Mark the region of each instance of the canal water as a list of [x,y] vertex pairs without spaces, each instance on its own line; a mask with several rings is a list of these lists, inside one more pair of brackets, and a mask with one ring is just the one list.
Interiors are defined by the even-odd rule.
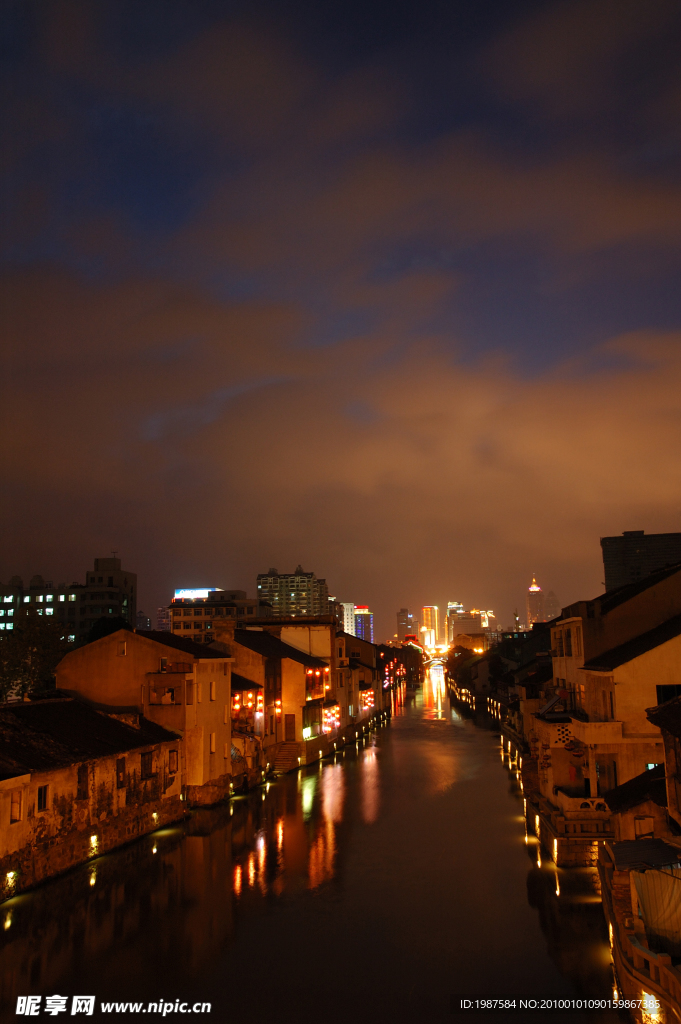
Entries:
[[[186,823],[160,831],[0,906],[1,993],[5,1015],[13,1021],[17,995],[90,994],[111,1002],[211,1002],[210,1020],[244,1022],[426,1021],[471,1018],[477,1021],[618,1021],[612,1011],[543,1013],[538,1011],[451,1014],[452,1000],[512,996],[610,999],[612,983],[608,940],[592,869],[557,871],[525,830],[521,784],[503,752],[495,721],[449,704],[441,668],[434,667],[419,692],[397,691],[392,720],[331,759],[279,779],[222,807],[193,813]],[[120,1020],[150,1019],[127,1012]]]

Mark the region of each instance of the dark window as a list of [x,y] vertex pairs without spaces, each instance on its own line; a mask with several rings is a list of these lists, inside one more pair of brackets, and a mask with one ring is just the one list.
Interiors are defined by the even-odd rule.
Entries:
[[169,753],[169,773],[173,774],[177,773],[178,769],[178,750],[170,750]]
[[11,796],[10,823],[14,823],[20,821],[22,816],[22,790],[13,790]]
[[656,689],[657,693],[657,699],[659,705],[673,698],[681,695],[681,684],[671,684],[667,685],[657,685]]
[[565,629],[565,657],[572,657],[572,632],[570,628]]
[[116,785],[118,789],[125,788],[126,784],[126,776],[125,757],[116,759]]
[[42,786],[38,787],[37,796],[37,808],[39,812],[47,810],[48,798],[48,788],[47,784]]
[[88,799],[89,791],[88,793],[89,773],[88,764],[78,766],[77,781],[77,800],[84,800]]
[[153,756],[152,752],[141,754],[141,778],[146,779],[153,777]]
[[111,587],[114,585],[113,578],[113,576],[109,576],[108,579],[108,586]]

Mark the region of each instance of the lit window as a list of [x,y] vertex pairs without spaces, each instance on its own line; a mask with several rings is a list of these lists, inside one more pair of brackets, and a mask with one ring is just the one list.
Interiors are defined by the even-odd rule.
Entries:
[[13,615],[13,609],[9,609],[6,614],[7,614],[8,617],[12,617]]
[[50,594],[46,594],[48,595],[45,595],[45,601],[48,602],[53,602],[54,598],[54,595]]
[[52,608],[48,608],[46,609],[45,610],[45,614],[49,616],[54,614],[54,609]]
[[64,602],[65,600],[65,595],[61,594],[60,594],[58,598],[59,602]]
[[7,623],[6,628],[8,630],[12,630],[13,628],[13,623]]
[[38,609],[37,611],[38,615],[43,615],[43,609]]
[[43,602],[43,595],[37,595],[36,598],[36,602]]
[[1,623],[0,624],[0,630],[5,630],[5,623],[3,622]]
[[4,617],[5,613],[4,610],[0,609],[0,617]]
[[3,601],[5,603],[12,603],[13,599],[12,596],[4,596]]
[[23,602],[26,603],[30,603],[30,596],[26,596],[23,598]]
[[75,635],[71,634],[72,635],[68,635],[68,642],[75,642]]
[[68,601],[71,602],[75,602],[76,600],[76,595],[74,594],[69,594],[68,597]]

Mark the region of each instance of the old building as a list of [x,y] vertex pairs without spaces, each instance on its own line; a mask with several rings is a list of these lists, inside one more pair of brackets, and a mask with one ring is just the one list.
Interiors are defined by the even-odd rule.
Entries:
[[562,864],[594,862],[598,842],[615,836],[604,794],[662,761],[662,737],[646,714],[646,709],[674,695],[681,655],[681,568],[664,570],[590,602],[580,602],[563,611],[563,617],[551,624],[553,673],[552,686],[545,689],[546,700],[535,716],[535,726],[527,736],[531,760],[537,763],[538,791],[528,795],[528,803],[535,809],[544,844]]
[[225,620],[233,621],[240,625],[246,624],[250,621],[271,615],[270,605],[265,601],[259,599],[249,599],[245,591],[235,590],[226,591],[215,588],[210,589],[176,590],[169,610],[172,632],[180,637],[192,640],[197,643],[210,643],[215,639],[214,626]]
[[129,722],[122,722],[69,697],[0,705],[0,898],[5,898],[183,816],[179,737],[141,715],[129,715]]
[[183,738],[181,771],[183,791],[191,804],[213,804],[228,795],[231,779],[231,694],[230,681],[231,659],[221,650],[208,648],[170,634],[158,632],[136,633],[120,630],[110,635],[71,652],[62,659],[56,670],[57,687],[62,691],[86,699],[96,708],[125,717],[142,715]]

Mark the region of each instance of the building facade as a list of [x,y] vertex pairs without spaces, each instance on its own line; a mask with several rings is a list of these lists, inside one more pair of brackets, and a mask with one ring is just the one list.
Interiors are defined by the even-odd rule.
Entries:
[[440,642],[440,634],[439,611],[438,606],[423,606],[421,618],[421,632],[425,631],[432,631],[435,645]]
[[355,607],[354,603],[344,603],[341,604],[342,610],[342,627],[345,632],[354,635],[355,631]]
[[626,531],[620,536],[603,537],[600,541],[602,552],[605,577],[604,584],[607,591],[635,582],[662,568],[681,562],[681,533],[647,534],[641,531]]
[[316,616],[329,614],[329,590],[325,579],[320,579],[312,572],[305,572],[299,564],[293,573],[280,573],[274,568],[269,569],[267,573],[258,574],[257,579],[258,599],[271,605],[274,616]]
[[232,620],[238,624],[244,624],[256,618],[266,617],[271,614],[271,608],[267,603],[259,599],[248,599],[245,591],[236,590],[228,591],[212,588],[211,589],[177,590],[169,608],[171,627],[173,634],[198,643],[210,643],[214,638],[216,625],[226,620]]
[[183,738],[180,772],[184,794],[191,804],[214,804],[228,795],[231,778],[231,658],[221,649],[213,650],[167,633],[119,631],[68,653],[56,667],[57,688],[66,694],[86,700],[98,709],[134,722],[141,715]]
[[135,627],[137,615],[137,575],[122,568],[120,559],[113,557],[94,560],[94,569],[87,572],[85,584],[77,583],[55,585],[36,574],[25,588],[21,577],[12,577],[8,584],[0,587],[0,632],[14,629],[17,622],[31,609],[39,615],[50,617],[62,626],[67,640],[71,642],[85,641],[92,626],[101,618],[121,618]]

